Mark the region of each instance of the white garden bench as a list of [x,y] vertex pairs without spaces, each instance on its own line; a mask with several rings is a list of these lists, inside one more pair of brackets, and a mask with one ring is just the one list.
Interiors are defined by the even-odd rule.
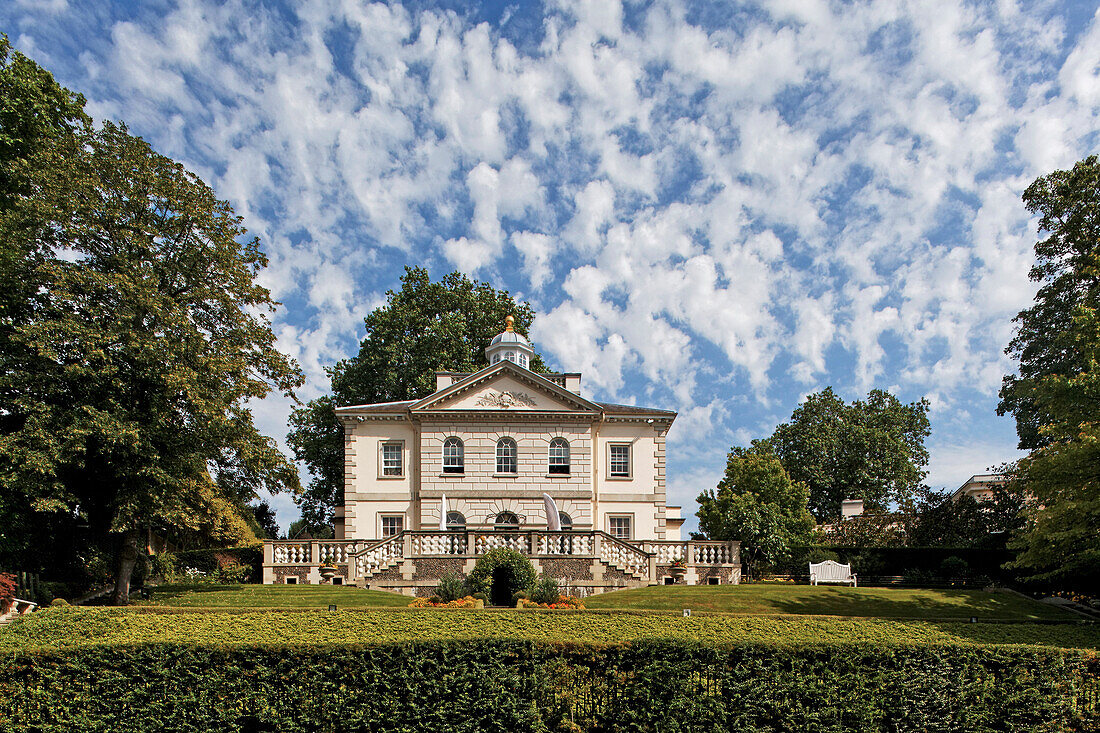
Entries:
[[831,560],[827,560],[820,563],[809,563],[810,583],[815,586],[821,583],[837,583],[850,584],[857,588],[857,576],[851,572],[851,564],[841,564]]

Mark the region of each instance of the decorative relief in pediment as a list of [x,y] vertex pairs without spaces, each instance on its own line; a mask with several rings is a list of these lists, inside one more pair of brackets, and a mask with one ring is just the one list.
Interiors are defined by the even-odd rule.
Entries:
[[535,408],[538,404],[531,395],[525,392],[513,391],[499,391],[501,392],[488,391],[478,397],[475,404],[480,407],[493,407],[503,409],[508,409],[514,406],[527,407]]

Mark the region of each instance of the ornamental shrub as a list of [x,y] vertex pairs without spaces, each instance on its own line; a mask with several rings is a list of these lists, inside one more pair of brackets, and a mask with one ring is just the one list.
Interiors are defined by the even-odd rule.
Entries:
[[969,564],[963,559],[955,555],[944,558],[940,565],[940,573],[943,578],[949,580],[964,578],[969,572]]
[[490,550],[479,558],[467,579],[471,589],[476,592],[480,591],[487,593],[493,604],[499,606],[508,606],[515,591],[527,590],[533,586],[537,577],[533,566],[528,558],[520,552],[506,548],[496,548]]
[[257,582],[262,575],[262,548],[252,547],[236,547],[180,551],[176,553],[163,553],[152,558],[152,575],[160,577],[169,582],[193,582],[238,583]]
[[16,578],[12,573],[0,573],[0,613],[6,613],[11,607],[18,586]]
[[529,596],[531,600],[538,604],[552,604],[557,603],[561,595],[558,583],[554,578],[542,573],[538,578],[531,590]]
[[434,595],[439,597],[444,602],[450,602],[465,597],[468,593],[466,579],[460,574],[453,571],[442,574],[434,591]]

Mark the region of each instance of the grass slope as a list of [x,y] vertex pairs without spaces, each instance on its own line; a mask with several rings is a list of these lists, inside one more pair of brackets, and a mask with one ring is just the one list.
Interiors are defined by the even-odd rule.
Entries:
[[713,645],[732,645],[748,643],[781,644],[1020,644],[1083,649],[1100,649],[1100,626],[1084,624],[996,624],[823,617],[706,615],[684,618],[678,614],[654,613],[392,610],[338,611],[249,611],[231,612],[64,608],[34,613],[0,629],[0,653],[23,650],[160,643],[254,646],[310,644],[365,644],[417,641],[502,639],[609,644],[658,639],[673,639]]
[[891,618],[944,619],[1037,620],[1080,620],[1078,616],[1062,609],[1033,601],[1012,593],[962,590],[864,588],[768,584],[713,586],[654,586],[602,594],[586,600],[586,606],[595,609],[616,609],[691,610],[758,615],[793,614]]
[[147,605],[202,608],[327,608],[331,603],[343,608],[400,607],[407,606],[411,599],[406,596],[385,591],[361,589],[348,586],[314,585],[166,585],[155,588],[150,601],[135,602],[135,605]]

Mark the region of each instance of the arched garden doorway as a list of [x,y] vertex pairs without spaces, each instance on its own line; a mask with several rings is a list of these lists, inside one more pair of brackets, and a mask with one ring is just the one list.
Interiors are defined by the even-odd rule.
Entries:
[[513,604],[512,597],[517,591],[526,590],[533,586],[537,578],[534,568],[528,558],[520,552],[505,548],[496,548],[489,551],[479,558],[468,577],[468,581],[473,590],[487,593],[491,604],[498,606],[509,606]]

